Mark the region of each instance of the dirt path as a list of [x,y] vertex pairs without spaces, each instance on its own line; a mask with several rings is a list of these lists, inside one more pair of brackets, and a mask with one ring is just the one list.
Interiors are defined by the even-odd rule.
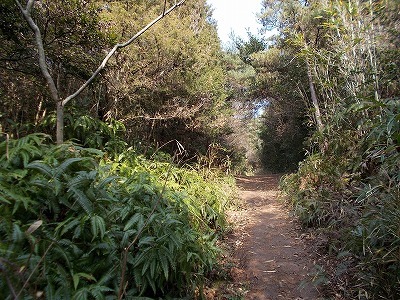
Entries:
[[269,300],[312,300],[318,298],[318,293],[306,280],[313,264],[311,257],[299,227],[289,215],[287,211],[277,199],[279,176],[275,175],[264,176],[241,177],[237,179],[240,190],[240,197],[243,202],[244,209],[234,212],[230,216],[236,227],[228,240],[234,253],[233,261],[235,266],[231,268],[231,274],[236,288],[243,286],[242,298],[246,299]]

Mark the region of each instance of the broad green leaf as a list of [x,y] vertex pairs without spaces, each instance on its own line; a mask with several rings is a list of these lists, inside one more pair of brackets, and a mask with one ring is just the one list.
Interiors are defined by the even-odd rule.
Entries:
[[80,280],[80,278],[83,278],[89,281],[93,281],[96,282],[96,280],[94,276],[90,274],[79,272],[81,273],[77,273],[73,274],[73,278],[74,288],[76,290],[79,284]]

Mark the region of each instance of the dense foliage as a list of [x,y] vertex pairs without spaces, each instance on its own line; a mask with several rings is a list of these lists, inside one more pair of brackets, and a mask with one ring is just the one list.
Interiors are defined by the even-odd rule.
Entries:
[[[218,252],[215,239],[225,226],[224,209],[231,195],[232,183],[209,171],[218,165],[224,172],[247,171],[249,162],[255,170],[261,161],[268,171],[298,171],[283,178],[282,188],[304,226],[319,228],[319,232],[326,237],[326,258],[315,277],[325,288],[327,296],[355,299],[396,299],[400,293],[400,85],[400,5],[398,1],[338,1],[264,0],[261,20],[265,30],[276,28],[277,34],[268,40],[249,34],[248,40],[234,39],[234,49],[225,53],[221,51],[210,9],[204,0],[187,2],[113,57],[92,84],[65,107],[63,130],[67,143],[55,146],[50,142],[55,135],[56,103],[39,67],[38,53],[33,34],[15,0],[3,0],[0,4],[0,200],[0,298],[99,299],[199,296],[205,275],[210,271]],[[87,80],[113,45],[127,40],[175,1],[44,1],[33,1],[32,18],[40,30],[46,57],[44,63],[55,83],[59,100],[67,97]],[[263,110],[262,118],[253,118]]]
[[296,57],[293,51],[281,51],[282,42],[278,40],[265,40],[261,37],[249,33],[247,40],[239,38],[234,38],[234,48],[229,52],[230,56],[235,57],[237,61],[228,60],[227,65],[229,69],[229,90],[233,92],[231,99],[239,109],[239,115],[242,121],[250,120],[251,126],[242,123],[242,127],[256,135],[256,143],[243,140],[255,150],[258,157],[259,165],[268,172],[282,172],[295,170],[299,161],[303,159],[305,154],[303,142],[309,134],[311,125],[308,121],[308,107],[306,99],[307,85],[307,78],[304,63]]
[[305,154],[303,142],[309,134],[310,128],[308,120],[308,108],[302,88],[307,91],[307,84],[305,80],[304,67],[301,61],[293,57],[292,53],[285,53],[280,51],[278,46],[270,46],[267,51],[254,54],[252,64],[256,71],[256,80],[253,94],[262,97],[268,101],[261,119],[261,127],[260,138],[262,142],[260,154],[263,166],[266,170],[274,172],[284,172],[296,170],[298,163],[303,159]]
[[[60,103],[87,81],[113,46],[127,40],[177,1],[22,1],[6,0],[0,2],[0,97],[2,105],[0,111],[0,298],[9,299],[94,299],[186,298],[201,297],[204,278],[211,269],[220,250],[216,246],[217,236],[226,228],[224,210],[232,196],[233,182],[224,174],[245,169],[240,148],[228,149],[229,123],[232,113],[226,99],[226,70],[214,23],[206,1],[189,1],[164,18],[129,46],[118,51],[86,89],[60,109]],[[64,143],[60,143],[58,130],[61,115]],[[212,171],[216,167],[222,169],[224,173]],[[59,146],[52,145],[56,135]],[[44,45],[42,52],[38,40]]]
[[[316,277],[320,283],[324,283],[329,296],[350,299],[397,299],[400,294],[400,240],[399,236],[400,196],[400,150],[399,48],[399,3],[395,1],[275,1],[264,0],[263,21],[266,28],[277,27],[279,32],[272,47],[260,55],[262,67],[269,69],[268,80],[277,82],[279,88],[289,85],[293,87],[276,97],[279,116],[300,116],[299,121],[304,123],[306,116],[311,121],[310,134],[307,144],[307,158],[301,162],[297,173],[286,176],[282,183],[287,198],[305,226],[321,228],[320,232],[327,236],[326,248],[329,255],[336,256],[335,264],[327,257],[321,261],[320,270]],[[303,97],[307,104],[298,106],[292,100]],[[296,144],[296,131],[291,126],[292,142]],[[279,64],[269,64],[265,57],[273,57]],[[290,127],[291,122],[282,122]]]
[[[186,3],[164,18],[128,47],[124,48],[113,56],[101,73],[82,93],[64,107],[65,140],[73,139],[82,143],[76,129],[71,135],[71,128],[81,121],[86,124],[85,118],[103,121],[118,120],[125,126],[124,140],[130,144],[139,143],[144,150],[157,147],[177,138],[193,157],[199,154],[206,155],[210,144],[224,144],[223,136],[228,132],[225,117],[231,115],[225,100],[225,71],[222,65],[222,53],[210,9],[205,0]],[[76,91],[91,75],[111,48],[116,44],[126,41],[171,5],[175,1],[137,2],[115,1],[57,1],[34,2],[32,17],[40,30],[46,57],[46,65],[55,83],[59,98],[64,99]],[[56,122],[56,104],[38,65],[38,56],[34,36],[15,1],[0,2],[0,12],[3,17],[0,23],[0,94],[2,105],[0,109],[0,130],[16,138],[34,132],[44,132],[54,137]],[[228,151],[223,151],[223,155],[235,155]],[[167,146],[163,151],[174,151]]]
[[45,135],[35,134],[16,140],[3,141],[0,145],[0,209],[2,216],[0,224],[0,294],[2,299],[34,299],[43,296],[47,299],[134,299],[138,296],[159,297],[182,297],[200,295],[204,277],[211,269],[219,251],[215,244],[218,233],[225,228],[224,210],[232,196],[231,182],[223,179],[208,171],[200,172],[192,168],[177,168],[168,156],[158,152],[150,161],[129,148],[122,153],[110,152],[105,153],[92,148],[83,148],[70,143],[57,146],[47,144]]

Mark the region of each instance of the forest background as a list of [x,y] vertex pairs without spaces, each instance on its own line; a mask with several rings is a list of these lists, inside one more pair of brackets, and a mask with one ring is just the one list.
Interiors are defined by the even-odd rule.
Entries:
[[[267,40],[250,32],[247,39],[233,37],[234,48],[222,50],[210,8],[205,1],[185,1],[129,46],[117,51],[94,81],[63,108],[63,141],[56,137],[58,102],[73,93],[90,77],[113,46],[129,39],[177,1],[29,1],[33,6],[31,16],[41,34],[45,55],[42,61],[33,32],[16,1],[4,0],[0,3],[0,130],[2,134],[0,182],[1,228],[1,269],[0,294],[9,297],[83,298],[92,296],[101,299],[117,297],[200,295],[218,255],[216,240],[226,229],[224,210],[232,198],[233,175],[263,168],[272,172],[294,172],[281,182],[289,202],[305,226],[316,227],[326,237],[325,250],[335,257],[334,265],[320,266],[317,282],[326,288],[326,293],[351,299],[394,299],[400,292],[400,231],[399,153],[400,149],[399,78],[399,1],[263,1],[260,17],[264,30],[277,29],[278,34]],[[43,64],[51,77],[58,96],[43,73]]]

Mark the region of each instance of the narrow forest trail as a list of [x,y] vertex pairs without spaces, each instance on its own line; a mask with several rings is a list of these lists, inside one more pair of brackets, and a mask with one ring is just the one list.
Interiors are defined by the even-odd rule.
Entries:
[[279,175],[267,175],[236,178],[240,191],[240,197],[243,202],[243,209],[231,213],[230,217],[235,227],[228,241],[233,254],[233,266],[230,271],[236,287],[242,286],[244,299],[271,300],[278,300],[282,299],[289,300],[312,300],[318,298],[318,294],[314,287],[306,282],[313,265],[312,254],[298,225],[285,208],[278,200],[278,189]]

